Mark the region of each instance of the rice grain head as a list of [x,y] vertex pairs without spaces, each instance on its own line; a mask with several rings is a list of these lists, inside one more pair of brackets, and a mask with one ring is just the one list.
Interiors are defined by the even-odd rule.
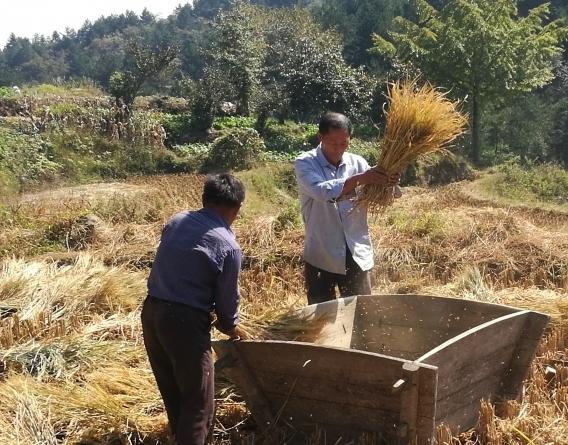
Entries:
[[[461,135],[467,122],[467,118],[458,111],[459,102],[452,102],[446,98],[446,94],[436,89],[428,83],[418,86],[417,81],[407,80],[403,82],[397,82],[390,85],[387,97],[389,105],[386,113],[386,122],[383,148],[380,153],[378,165],[389,174],[400,173],[411,163],[427,155],[445,150],[455,139]],[[377,211],[393,202],[393,188],[376,185],[366,185],[358,201],[360,205],[366,206],[370,211]]]

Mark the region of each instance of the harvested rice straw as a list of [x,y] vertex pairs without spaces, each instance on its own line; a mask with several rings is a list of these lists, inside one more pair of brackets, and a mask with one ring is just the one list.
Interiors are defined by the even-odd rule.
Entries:
[[[319,333],[328,322],[325,317],[312,314],[308,315],[302,314],[302,310],[296,310],[292,308],[276,308],[265,311],[262,315],[255,315],[247,314],[245,310],[240,313],[241,322],[239,326],[246,336],[247,340],[277,340],[314,342]],[[222,333],[214,332],[214,339],[225,339]]]
[[247,334],[248,339],[263,340],[314,341],[320,331],[325,324],[323,317],[306,316],[299,311],[290,310],[288,311],[277,310],[275,311],[269,311],[260,317],[244,317],[240,326],[243,331]]
[[[457,110],[458,102],[452,102],[445,97],[445,93],[438,91],[427,82],[419,88],[416,81],[407,80],[402,83],[398,82],[390,85],[387,97],[389,104],[386,114],[386,123],[383,147],[380,154],[378,165],[389,175],[404,171],[407,166],[419,158],[443,150],[451,142],[461,135],[468,119]],[[358,200],[358,204],[366,207],[371,211],[377,211],[393,202],[393,188],[376,185],[366,185]]]

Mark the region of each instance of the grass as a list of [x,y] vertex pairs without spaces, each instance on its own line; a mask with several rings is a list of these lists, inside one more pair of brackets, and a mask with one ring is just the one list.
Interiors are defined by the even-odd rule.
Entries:
[[275,205],[289,212],[290,207],[296,200],[294,186],[291,184],[292,180],[293,170],[291,164],[271,163],[266,166],[248,171],[242,172],[239,175],[245,186],[246,190],[246,195],[245,202],[243,206],[242,219],[248,219],[255,218],[264,215],[274,214]]
[[492,172],[484,174],[481,178],[470,186],[470,193],[473,198],[490,199],[504,205],[522,206],[552,210],[568,211],[568,171],[559,166],[551,165],[545,165],[526,167],[522,167],[516,164],[505,164],[498,167]]
[[398,210],[390,213],[387,220],[389,224],[395,228],[396,230],[412,237],[427,238],[433,241],[441,239],[444,235],[444,230],[445,222],[442,216],[434,212],[428,211],[422,211],[410,213],[403,210]]
[[497,194],[505,198],[527,202],[541,202],[555,204],[568,204],[568,171],[556,165],[543,165],[524,168],[515,164],[505,164],[498,168],[495,184]]

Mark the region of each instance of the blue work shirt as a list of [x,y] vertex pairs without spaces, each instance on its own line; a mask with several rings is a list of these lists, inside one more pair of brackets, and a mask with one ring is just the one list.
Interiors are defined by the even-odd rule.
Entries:
[[238,324],[238,305],[239,301],[238,280],[241,265],[242,253],[233,233],[223,218],[212,209],[205,208],[198,211],[187,211],[176,214],[165,226],[148,281],[148,294],[156,298],[182,304],[208,312],[215,311],[221,328],[227,331]]
[[370,270],[374,265],[372,245],[369,234],[366,208],[354,206],[355,192],[349,196],[340,198],[346,180],[353,175],[364,172],[369,169],[368,163],[360,156],[345,151],[338,168],[328,162],[319,146],[314,149],[303,153],[296,158],[294,165],[298,184],[302,218],[305,227],[304,260],[313,266],[326,271],[344,275],[346,271],[346,248],[350,248],[354,261],[364,270]]

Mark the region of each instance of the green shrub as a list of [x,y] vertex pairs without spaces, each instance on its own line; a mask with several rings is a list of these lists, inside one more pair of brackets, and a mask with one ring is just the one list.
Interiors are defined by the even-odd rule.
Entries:
[[16,94],[14,90],[12,88],[8,87],[0,87],[0,99],[2,98],[6,98],[16,96]]
[[299,204],[298,200],[294,200],[287,205],[278,215],[275,222],[275,228],[276,232],[280,232],[300,227],[301,223]]
[[53,161],[53,150],[50,142],[37,135],[32,135],[22,134],[12,129],[8,128],[0,127],[0,169],[2,180],[6,187],[14,188],[15,183],[20,191],[27,186],[54,179],[60,170],[60,165]]
[[257,168],[239,173],[238,175],[246,187],[247,195],[243,209],[243,218],[250,218],[269,215],[276,215],[275,228],[281,228],[298,223],[294,214],[297,210],[298,203],[294,170],[291,163],[271,163]]
[[191,172],[198,170],[203,162],[197,163],[181,151],[167,149],[141,143],[132,144],[109,139],[89,133],[68,128],[62,131],[54,132],[49,135],[52,145],[54,158],[60,166],[60,175],[71,181],[81,181],[94,178],[124,178],[130,175],[145,174]]
[[475,179],[475,172],[469,163],[462,156],[451,154],[435,155],[424,160],[420,160],[409,166],[403,174],[401,181],[401,185],[419,185],[423,186],[434,185],[444,185],[459,181]]
[[6,167],[0,167],[0,204],[2,203],[3,199],[17,192],[18,190],[18,184],[15,177],[7,171],[2,169]]
[[461,156],[448,154],[444,155],[435,156],[431,162],[422,162],[420,170],[421,176],[427,185],[442,185],[463,180],[469,180],[474,178],[475,174],[473,169],[469,163]]
[[193,144],[174,146],[172,151],[181,159],[183,159],[189,170],[187,171],[199,172],[204,170],[209,157],[211,144],[195,143]]
[[559,204],[568,203],[568,170],[562,168],[558,166],[549,164],[539,165],[528,165],[524,167],[515,162],[510,162],[497,167],[498,175],[494,184],[495,190],[500,196],[511,199],[529,201],[540,201]]
[[186,114],[189,110],[188,102],[186,99],[179,97],[156,95],[150,96],[139,96],[135,98],[134,107],[138,110],[153,110],[170,114]]
[[167,149],[163,149],[158,152],[155,158],[156,168],[158,171],[166,173],[186,173],[197,172],[201,170],[204,162],[199,162],[194,158],[177,155],[179,154]]
[[362,156],[368,162],[370,166],[376,165],[378,161],[378,157],[380,149],[380,141],[365,141],[357,138],[353,138],[350,143],[349,148],[349,152]]
[[311,149],[318,144],[317,135],[318,130],[316,125],[310,124],[302,124],[291,121],[287,121],[280,123],[274,120],[269,120],[262,132],[263,137],[268,151],[280,153],[295,153]]
[[70,102],[63,102],[61,103],[55,103],[49,106],[49,110],[54,117],[59,118],[80,116],[84,116],[88,115],[91,111],[86,109],[78,104]]
[[228,131],[223,135],[215,140],[211,146],[210,152],[206,164],[206,168],[213,171],[230,170],[242,170],[252,168],[259,159],[259,155],[265,148],[264,142],[256,130],[249,128],[235,128]]
[[260,154],[259,159],[260,161],[268,163],[293,162],[294,160],[301,152],[297,151],[298,152],[292,152],[286,153],[270,151],[265,151]]
[[232,116],[227,116],[225,117],[218,117],[214,119],[213,125],[213,129],[218,131],[222,131],[227,129],[238,128],[254,128],[256,121],[256,117]]
[[166,133],[166,145],[170,147],[187,143],[189,141],[192,130],[191,114],[187,113],[182,114],[166,114],[162,115],[161,123]]
[[353,137],[356,138],[362,139],[366,141],[372,141],[376,140],[380,137],[381,131],[377,126],[372,123],[367,123],[360,125],[354,125],[353,132]]
[[122,178],[132,175],[137,175],[141,174],[146,175],[154,174],[160,172],[168,172],[174,162],[169,156],[169,150],[130,144],[126,144],[120,150],[115,152],[110,158],[109,162],[103,163],[99,163],[99,171],[102,177],[109,175],[113,177]]

